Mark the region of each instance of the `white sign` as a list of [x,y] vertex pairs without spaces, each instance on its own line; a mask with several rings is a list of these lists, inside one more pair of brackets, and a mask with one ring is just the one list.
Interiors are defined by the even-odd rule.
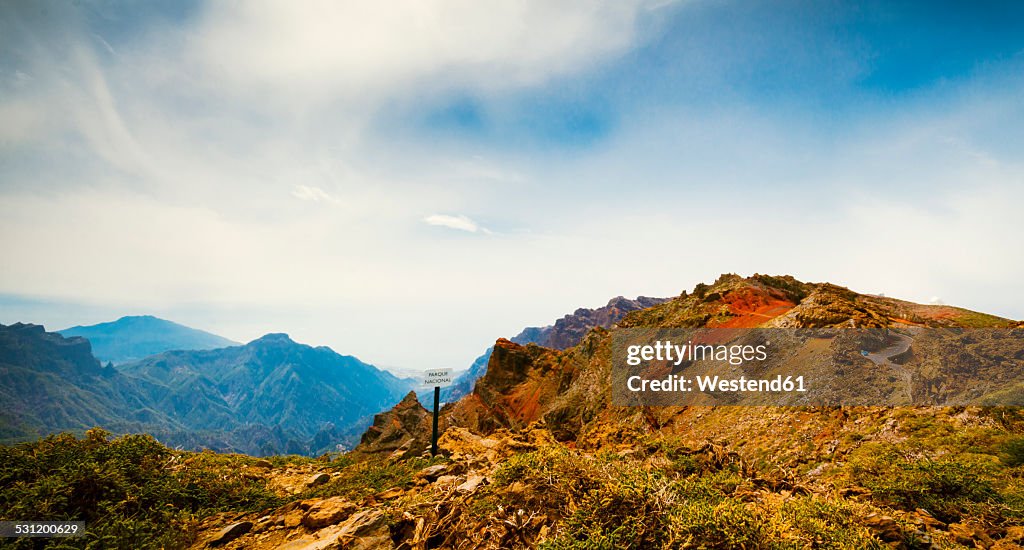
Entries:
[[453,380],[451,368],[447,369],[436,369],[427,371],[424,375],[423,385],[428,386],[446,386],[451,384]]

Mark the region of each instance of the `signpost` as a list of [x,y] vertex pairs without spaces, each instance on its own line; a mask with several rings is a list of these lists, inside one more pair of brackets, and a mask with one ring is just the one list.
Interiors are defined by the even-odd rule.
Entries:
[[425,372],[423,386],[434,386],[433,415],[432,440],[431,449],[432,456],[436,456],[437,452],[439,405],[440,387],[449,385],[452,382],[451,369],[436,369]]

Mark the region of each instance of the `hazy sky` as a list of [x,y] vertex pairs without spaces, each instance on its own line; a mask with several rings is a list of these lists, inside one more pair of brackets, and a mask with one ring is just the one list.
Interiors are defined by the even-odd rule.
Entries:
[[1024,319],[1024,8],[1020,2],[665,2],[442,1],[332,2],[0,2],[0,322],[31,321],[55,329],[149,313],[244,341],[275,331],[391,368],[465,367],[495,339],[618,295],[671,296],[724,272],[785,274],[923,302],[933,300]]

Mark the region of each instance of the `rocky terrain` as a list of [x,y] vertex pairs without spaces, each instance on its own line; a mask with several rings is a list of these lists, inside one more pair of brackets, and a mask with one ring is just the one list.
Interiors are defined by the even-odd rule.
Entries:
[[[668,299],[639,296],[632,300],[619,296],[612,299],[604,306],[595,309],[581,308],[557,320],[554,324],[541,327],[528,327],[509,340],[520,345],[534,344],[553,349],[562,350],[575,346],[593,328],[609,328],[618,322],[628,313],[663,303]],[[468,370],[457,377],[453,384],[442,390],[442,400],[447,402],[456,400],[470,393],[477,380],[483,376],[494,348],[492,347],[475,360]]]
[[[563,350],[498,340],[484,376],[469,395],[443,407],[439,457],[428,456],[429,414],[410,393],[393,410],[378,415],[355,451],[312,459],[173,452],[133,435],[111,441],[96,433],[82,440],[60,436],[25,446],[1,448],[8,467],[0,478],[0,511],[6,519],[28,502],[47,503],[44,514],[89,514],[53,498],[50,492],[77,479],[76,472],[105,472],[117,465],[132,475],[109,475],[105,491],[79,491],[92,508],[107,507],[106,520],[96,520],[97,535],[123,541],[142,520],[176,536],[160,540],[165,547],[288,549],[357,548],[970,548],[1013,549],[1024,545],[1024,413],[1017,407],[616,407],[610,403],[609,346],[614,332],[627,327],[883,327],[906,326],[1014,328],[1020,323],[948,306],[927,306],[857,293],[835,285],[803,283],[789,277],[727,275],[669,301],[629,313],[612,327],[591,329],[578,344]],[[72,447],[85,465],[27,468],[24,461],[67,460]],[[109,459],[131,451],[148,458],[121,464]],[[119,487],[139,478],[152,480],[119,492]]]

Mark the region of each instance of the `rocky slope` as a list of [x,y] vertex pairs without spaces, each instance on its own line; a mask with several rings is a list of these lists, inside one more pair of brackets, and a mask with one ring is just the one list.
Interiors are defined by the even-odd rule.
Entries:
[[352,453],[358,457],[378,455],[388,456],[390,458],[407,458],[420,456],[428,449],[429,439],[432,429],[432,414],[419,403],[415,392],[411,391],[402,400],[390,410],[374,416],[373,424],[363,434],[359,444]]
[[[497,427],[518,428],[542,419],[564,440],[592,441],[591,432],[613,426],[631,426],[639,430],[653,428],[670,431],[689,412],[670,407],[648,408],[619,408],[610,406],[610,331],[595,328],[574,348],[560,351],[499,340],[485,375],[471,395],[443,409],[445,422],[484,433]],[[789,277],[724,275],[712,285],[701,285],[677,298],[625,316],[616,326],[623,328],[648,327],[672,328],[713,327],[879,327],[902,326],[1011,328],[1014,321],[947,306],[926,306],[883,297],[861,295],[836,285],[803,283]],[[743,426],[733,424],[741,432]]]

